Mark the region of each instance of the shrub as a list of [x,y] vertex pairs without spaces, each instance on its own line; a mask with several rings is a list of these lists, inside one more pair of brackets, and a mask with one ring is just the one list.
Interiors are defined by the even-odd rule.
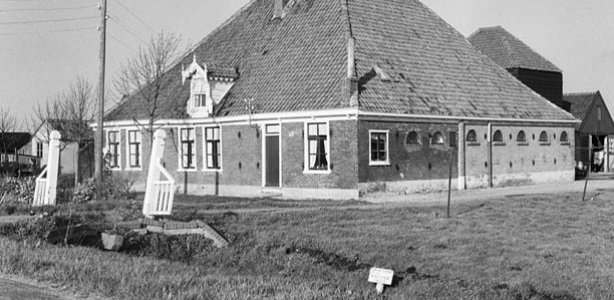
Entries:
[[7,196],[11,196],[19,202],[31,203],[33,198],[35,186],[35,177],[24,177],[20,178],[6,177],[0,177],[0,193]]
[[33,218],[13,223],[7,224],[0,227],[0,234],[13,238],[19,241],[24,240],[46,240],[51,232],[56,226],[56,218]]

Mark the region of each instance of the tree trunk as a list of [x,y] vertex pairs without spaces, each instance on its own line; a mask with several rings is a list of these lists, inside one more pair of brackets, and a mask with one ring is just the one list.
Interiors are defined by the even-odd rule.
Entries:
[[79,143],[78,142],[77,149],[77,154],[75,158],[76,162],[74,163],[76,164],[75,173],[74,186],[76,187],[79,185],[80,179],[79,180],[80,174],[80,151],[81,151]]

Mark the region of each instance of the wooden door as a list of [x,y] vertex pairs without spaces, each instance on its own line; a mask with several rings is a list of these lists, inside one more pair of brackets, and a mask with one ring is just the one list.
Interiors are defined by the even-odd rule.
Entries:
[[279,187],[280,185],[279,177],[280,172],[279,155],[279,135],[271,135],[266,137],[265,153],[266,159],[265,186],[270,187]]

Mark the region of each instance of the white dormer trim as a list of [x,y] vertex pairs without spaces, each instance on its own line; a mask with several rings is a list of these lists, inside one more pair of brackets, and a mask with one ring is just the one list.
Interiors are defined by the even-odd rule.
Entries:
[[[209,81],[206,62],[202,67],[198,63],[194,54],[193,61],[187,68],[182,70],[182,85],[189,79],[191,81],[190,88],[190,98],[187,105],[187,111],[190,116],[195,117],[210,117],[213,113],[213,100],[211,94],[211,85]],[[197,99],[197,95],[204,95],[205,99],[204,106],[200,105],[196,105]]]

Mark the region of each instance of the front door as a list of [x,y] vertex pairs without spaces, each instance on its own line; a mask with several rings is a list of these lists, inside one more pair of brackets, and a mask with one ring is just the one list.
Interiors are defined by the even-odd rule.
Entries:
[[266,125],[265,140],[265,187],[280,187],[280,155],[279,151],[280,139],[280,124],[272,124]]

